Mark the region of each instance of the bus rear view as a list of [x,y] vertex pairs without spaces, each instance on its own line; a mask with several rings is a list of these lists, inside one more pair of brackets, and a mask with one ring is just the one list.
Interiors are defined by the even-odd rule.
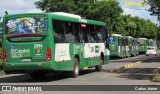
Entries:
[[107,64],[109,60],[109,52],[107,44],[107,32],[105,28],[106,24],[104,22],[91,20],[82,18],[78,15],[71,14],[65,13],[35,13],[31,14],[27,14],[7,15],[4,17],[3,46],[3,68],[6,73],[17,73],[21,72],[30,74],[32,78],[39,78],[44,77],[45,73],[56,72],[64,72],[68,74],[72,77],[77,77],[79,74],[79,70],[95,67],[96,71],[100,71],[103,64]]
[[37,14],[21,14],[19,15],[6,15],[4,18],[4,22],[3,41],[3,67],[5,72],[7,73],[11,73],[28,72],[26,71],[31,72],[31,70],[43,70],[50,69],[50,64],[49,62],[52,57],[51,51],[52,51],[48,44],[47,44],[49,40],[49,37],[47,37],[48,23],[47,19],[47,15]]

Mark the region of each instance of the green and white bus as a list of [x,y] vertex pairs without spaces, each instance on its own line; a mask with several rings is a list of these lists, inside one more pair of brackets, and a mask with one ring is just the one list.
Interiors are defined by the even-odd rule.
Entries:
[[129,40],[129,52],[131,56],[135,56],[138,55],[138,44],[137,39],[132,37],[133,36],[128,36]]
[[124,58],[125,56],[125,49],[126,51],[125,46],[125,40],[122,35],[118,34],[111,34],[109,37],[109,43],[110,57],[113,58],[117,57]]
[[123,36],[124,41],[125,53],[125,57],[130,57],[129,48],[129,37],[127,36]]
[[147,50],[147,48],[149,44],[148,39],[146,38],[138,38],[138,44],[139,50],[139,54],[145,54]]
[[135,53],[137,57],[139,55],[139,51],[138,46],[139,48],[138,43],[138,38],[134,38],[134,43],[133,43],[135,46],[134,50],[135,48]]
[[59,12],[55,12],[53,13],[38,13],[16,14],[12,15],[8,14],[4,16],[3,23],[4,21],[3,28],[3,46],[2,44],[3,52],[3,68],[6,73],[18,73],[20,72],[25,73],[29,73],[32,78],[37,78],[44,77],[44,73],[45,74],[49,72],[64,71],[68,71],[71,77],[77,77],[79,74],[79,70],[94,67],[98,71],[100,71],[103,64],[109,63],[109,53],[107,40],[108,38],[107,36],[108,34],[106,30],[106,23],[98,21],[90,20],[81,18],[81,16],[67,13]]

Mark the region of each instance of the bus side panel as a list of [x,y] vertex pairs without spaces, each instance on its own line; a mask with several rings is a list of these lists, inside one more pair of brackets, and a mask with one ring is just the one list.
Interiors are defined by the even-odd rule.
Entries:
[[108,64],[110,59],[110,52],[108,48],[105,49],[104,58],[104,64]]
[[69,46],[71,45],[68,43],[55,43],[55,59],[54,57],[55,61],[54,68],[56,70],[73,70],[73,65],[74,59],[72,54],[71,56],[72,51],[71,53],[70,48],[73,48]]
[[85,57],[87,61],[88,61],[90,62],[85,62],[86,64],[86,66],[93,66],[101,64],[100,63],[100,59],[101,57],[100,56],[102,52],[104,56],[105,54],[105,47],[104,43],[85,43],[84,52],[84,59]]
[[118,37],[115,36],[115,42],[111,44],[112,43],[109,44],[110,56],[112,57],[116,56],[114,57],[118,57],[120,53],[120,49],[119,51],[120,47],[118,45]]

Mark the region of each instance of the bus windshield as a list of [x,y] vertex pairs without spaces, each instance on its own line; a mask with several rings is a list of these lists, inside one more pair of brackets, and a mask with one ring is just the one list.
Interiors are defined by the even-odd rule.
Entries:
[[138,40],[139,45],[141,45],[141,46],[145,44],[145,41],[143,40]]
[[47,17],[20,17],[16,18],[12,18],[6,21],[5,28],[6,26],[5,33],[6,34],[28,34],[37,33],[46,32],[47,30],[48,25],[47,24]]

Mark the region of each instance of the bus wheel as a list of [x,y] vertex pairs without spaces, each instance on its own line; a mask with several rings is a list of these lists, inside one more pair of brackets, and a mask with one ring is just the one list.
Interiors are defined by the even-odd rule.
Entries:
[[100,64],[95,66],[95,70],[97,71],[101,71],[102,67],[102,66],[104,63],[104,62],[101,58],[100,60]]
[[45,75],[44,73],[40,73],[34,72],[36,73],[30,73],[30,77],[33,79],[42,79],[46,76]]
[[70,76],[73,78],[74,78],[78,77],[79,73],[79,68],[80,70],[79,65],[80,67],[78,60],[76,59],[75,58],[74,62],[73,66],[74,64],[74,69],[70,72]]

